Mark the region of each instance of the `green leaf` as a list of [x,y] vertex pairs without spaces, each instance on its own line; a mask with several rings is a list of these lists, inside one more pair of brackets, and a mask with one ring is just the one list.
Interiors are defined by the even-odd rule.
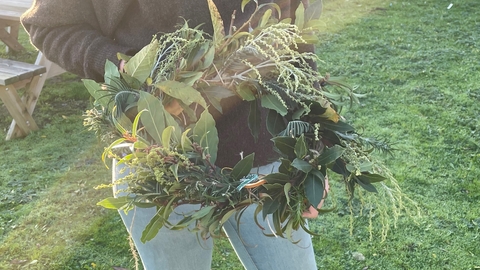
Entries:
[[178,181],[178,172],[179,164],[178,163],[171,165],[169,168],[169,169],[173,174],[176,180]]
[[290,196],[289,192],[292,186],[291,183],[286,183],[284,186],[284,193],[286,197],[287,203],[289,206],[290,204]]
[[267,114],[266,123],[267,129],[269,133],[273,136],[276,136],[287,128],[286,127],[285,121],[282,116],[275,111],[276,110],[269,109]]
[[238,162],[234,167],[231,173],[231,176],[237,181],[246,176],[249,174],[253,166],[255,152],[247,156]]
[[320,117],[315,117],[314,120],[318,120],[320,122],[321,128],[330,130],[334,131],[343,132],[354,132],[355,130],[353,127],[346,123],[341,121],[339,121],[336,123],[332,121],[326,120]]
[[378,193],[378,192],[374,185],[373,185],[369,182],[368,178],[361,178],[357,176],[358,177],[355,177],[356,182],[363,188],[368,191],[371,192]]
[[362,173],[361,175],[357,176],[360,179],[364,182],[373,183],[375,183],[383,181],[388,178],[378,174]]
[[207,207],[203,207],[199,210],[194,213],[191,217],[194,219],[200,219],[206,216],[213,210],[214,210],[215,206],[205,206]]
[[154,217],[151,219],[142,233],[141,239],[140,239],[142,243],[144,243],[153,239],[158,233],[161,228],[165,225],[166,221],[164,217],[163,216],[164,210],[165,212],[165,207],[161,207]]
[[154,64],[158,47],[158,42],[156,39],[144,47],[136,54],[126,63],[124,68],[127,74],[131,76],[141,82],[145,82],[148,77],[150,76],[153,65]]
[[203,57],[209,48],[209,44],[207,43],[197,43],[195,47],[191,50],[187,59],[186,65],[186,69],[189,70],[194,70],[194,67]]
[[305,173],[309,173],[313,168],[311,164],[306,161],[305,161],[301,159],[295,158],[291,165],[292,166],[301,171]]
[[200,92],[191,86],[182,82],[173,81],[167,80],[169,81],[163,81],[154,85],[159,89],[166,94],[170,96],[180,100],[187,105],[191,105],[194,101],[205,108],[207,107],[206,103]]
[[373,169],[373,163],[371,162],[364,162],[360,164],[359,167],[360,172],[371,172]]
[[296,139],[294,138],[283,136],[278,136],[280,137],[275,137],[271,139],[274,143],[274,145],[280,152],[281,153],[285,155],[291,160],[295,159],[296,158],[295,149]]
[[128,204],[133,200],[131,197],[125,196],[121,196],[123,197],[116,197],[118,198],[110,197],[105,199],[97,203],[98,206],[101,206],[108,209],[117,209],[115,210],[121,209]]
[[218,147],[218,133],[215,125],[215,121],[211,114],[206,109],[201,115],[194,128],[193,127],[193,132],[194,140],[199,143],[200,146],[204,148],[204,153],[210,155],[210,162],[214,165],[216,160]]
[[305,140],[304,134],[302,134],[297,140],[296,145],[295,143],[295,148],[294,150],[297,158],[302,159],[307,155],[308,151],[307,146]]
[[291,161],[287,159],[282,159],[284,158],[280,159],[281,163],[281,164],[278,169],[278,170],[280,173],[289,174],[291,170],[290,165],[291,167]]
[[259,24],[258,25],[259,27],[263,27],[267,24],[270,19],[272,14],[272,10],[271,9],[267,9],[269,10],[266,10],[261,19]]
[[261,103],[262,107],[274,110],[280,114],[281,116],[285,116],[288,112],[287,108],[285,106],[275,95],[269,94],[270,95],[265,95],[261,97]]
[[281,183],[281,184],[289,182],[291,180],[289,176],[289,175],[282,173],[271,173],[266,175],[261,179],[264,179],[268,183],[270,184]]
[[305,11],[305,23],[306,23],[310,21],[317,20],[320,18],[322,11],[323,7],[322,2],[324,1],[316,1],[314,2],[309,4]]
[[181,82],[189,86],[193,86],[203,75],[204,73],[200,71],[201,72],[183,72],[180,74],[178,74],[180,82]]
[[121,75],[122,79],[126,82],[129,87],[133,89],[140,89],[143,82],[141,82],[137,79],[126,73],[121,73]]
[[302,116],[307,112],[307,108],[303,107],[302,107],[296,111],[292,114],[292,120],[300,120],[301,116]]
[[120,77],[120,73],[117,66],[114,63],[107,59],[106,62],[105,66],[104,83],[108,85],[111,84],[111,80],[114,79],[119,79]]
[[162,146],[168,148],[170,145],[171,139],[174,132],[174,127],[170,126],[169,126],[165,128],[162,133]]
[[305,179],[304,183],[306,194],[306,196],[310,204],[316,208],[317,208],[319,204],[323,198],[324,194],[324,177],[322,173],[317,170],[313,170],[309,173],[308,173]]
[[220,101],[225,98],[227,98],[235,95],[232,91],[224,87],[220,86],[211,86],[201,90],[205,95],[209,103],[216,109],[221,113],[223,113],[223,112]]
[[299,28],[297,29],[301,30],[304,28],[305,18],[305,10],[304,6],[302,2],[301,1],[298,7],[295,12],[295,25]]
[[323,152],[321,154],[317,159],[318,164],[323,165],[327,165],[333,162],[341,156],[345,150],[344,148],[338,145],[335,145],[334,147],[328,148],[325,147]]
[[250,102],[250,110],[248,118],[248,126],[251,132],[251,133],[255,140],[255,142],[257,142],[260,130],[261,120],[261,114],[260,109],[257,103],[257,100],[255,100]]
[[252,101],[256,99],[254,94],[251,88],[252,87],[249,83],[245,83],[245,82],[240,84],[236,87],[236,91],[239,96],[244,100],[248,101]]
[[213,46],[211,46],[208,50],[204,57],[203,68],[204,69],[205,69],[209,68],[212,64],[214,60],[215,54],[215,47]]
[[263,202],[263,206],[262,215],[264,220],[266,218],[268,214],[272,214],[273,213],[278,209],[280,205],[278,201],[277,200],[273,200],[270,198],[266,198]]
[[182,133],[180,143],[182,150],[184,153],[188,151],[192,151],[193,150],[192,143],[188,137],[188,133],[189,133],[191,129],[187,129]]
[[140,97],[138,103],[138,111],[146,110],[148,112],[142,113],[141,117],[141,121],[145,128],[145,129],[155,141],[158,144],[162,144],[162,140],[161,136],[166,126],[165,119],[165,115],[169,113],[166,112],[162,103],[159,99],[152,95],[146,92],[140,91]]
[[241,7],[241,11],[244,12],[244,10],[245,6],[252,0],[242,0]]
[[213,28],[214,32],[213,37],[213,41],[215,45],[216,49],[217,48],[222,44],[221,42],[225,36],[225,30],[223,21],[219,12],[213,0],[208,0],[208,4],[210,12]]
[[95,81],[90,79],[82,79],[82,83],[83,82],[85,87],[93,98],[102,106],[106,108],[110,111],[112,110],[113,104],[113,103],[108,106],[109,104],[110,98],[104,95],[107,93],[103,90],[101,85]]

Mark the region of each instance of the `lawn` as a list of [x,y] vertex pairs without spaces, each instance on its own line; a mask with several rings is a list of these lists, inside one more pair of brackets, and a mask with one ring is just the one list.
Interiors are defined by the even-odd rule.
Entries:
[[[310,222],[310,227],[322,235],[313,238],[318,268],[324,269],[480,269],[480,81],[480,0],[467,0],[455,2],[439,0],[386,1],[378,0],[324,0],[325,30],[316,51],[322,61],[319,66],[322,72],[343,77],[365,95],[357,105],[342,112],[350,123],[365,134],[388,140],[397,149],[392,156],[377,154],[392,171],[405,195],[417,203],[422,216],[412,216],[403,211],[396,223],[392,221],[386,240],[382,240],[379,210],[366,203],[362,212],[357,206],[363,200],[355,200],[352,212],[339,180],[331,182],[335,191],[329,205],[335,204],[337,209]],[[111,193],[108,189],[94,189],[98,184],[110,182],[110,174],[99,158],[104,145],[82,126],[82,113],[91,106],[89,96],[78,77],[70,74],[64,74],[48,81],[40,97],[34,116],[41,129],[22,139],[7,141],[0,140],[0,148],[3,158],[0,164],[0,269],[110,269],[114,266],[135,270],[135,260],[129,247],[128,236],[118,215],[94,204]],[[227,240],[219,240],[215,248],[212,269],[242,269]],[[17,54],[8,54],[0,47],[0,57],[33,62],[36,54],[25,33],[21,33],[21,41],[28,51]],[[11,120],[5,107],[0,103],[0,138],[5,136]],[[405,206],[416,214],[416,204],[410,203]],[[371,212],[373,224],[368,223]]]

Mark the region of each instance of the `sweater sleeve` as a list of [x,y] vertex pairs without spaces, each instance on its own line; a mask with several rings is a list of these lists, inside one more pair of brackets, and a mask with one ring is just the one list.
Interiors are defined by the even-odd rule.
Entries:
[[[118,52],[127,53],[133,49],[131,48],[119,45],[113,39],[108,36],[112,29],[102,29],[102,26],[98,23],[97,14],[102,12],[90,1],[86,0],[79,1],[75,0],[35,0],[32,6],[21,18],[22,23],[28,33],[29,33],[32,44],[37,48],[50,60],[58,64],[68,71],[85,78],[91,78],[97,80],[102,80],[104,71],[104,67],[106,58],[115,63],[118,62],[116,55]],[[102,11],[110,16],[115,13],[118,21],[128,5],[129,1],[125,1],[126,7],[122,9],[117,7],[116,9]]]

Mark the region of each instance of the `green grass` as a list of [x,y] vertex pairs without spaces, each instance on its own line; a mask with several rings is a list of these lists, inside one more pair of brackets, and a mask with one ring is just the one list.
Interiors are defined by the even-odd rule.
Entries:
[[[473,0],[454,2],[451,9],[447,9],[450,1],[433,1],[327,0],[324,9],[325,30],[317,51],[324,63],[320,65],[322,71],[347,78],[350,83],[358,86],[358,92],[368,94],[359,105],[343,113],[351,123],[366,134],[389,139],[398,150],[393,157],[381,156],[397,178],[404,192],[418,203],[422,211],[422,218],[412,219],[404,215],[390,231],[386,241],[381,242],[379,218],[374,216],[375,229],[372,242],[368,230],[368,215],[358,212],[351,218],[340,182],[333,182],[338,210],[310,222],[311,228],[321,234],[313,239],[318,266],[322,269],[480,269],[480,105],[480,51],[478,44],[480,37],[480,2]],[[49,80],[40,97],[34,116],[41,129],[24,138],[0,143],[2,158],[0,168],[0,269],[111,269],[114,265],[134,270],[134,262],[129,246],[126,232],[117,214],[97,207],[95,203],[111,191],[93,189],[97,184],[109,182],[110,174],[100,160],[101,146],[93,135],[82,127],[82,112],[90,106],[88,94],[76,76],[65,74]],[[240,265],[227,241],[221,240],[215,248],[212,269],[240,269]],[[36,54],[28,42],[25,33],[21,33],[21,40],[29,52],[6,56],[0,47],[0,56],[33,63]],[[5,108],[0,106],[0,137],[4,137],[11,120]],[[364,261],[356,260],[353,255],[356,251],[366,256]],[[355,228],[350,235],[350,220]]]

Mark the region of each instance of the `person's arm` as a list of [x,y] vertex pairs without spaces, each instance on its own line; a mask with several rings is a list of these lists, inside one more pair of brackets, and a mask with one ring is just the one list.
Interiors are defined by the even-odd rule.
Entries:
[[[22,23],[29,34],[32,44],[42,52],[49,60],[58,64],[65,69],[82,77],[102,80],[106,58],[117,64],[119,62],[115,55],[119,52],[127,53],[132,49],[115,43],[113,39],[108,37],[108,31],[113,31],[114,25],[119,22],[130,1],[124,0],[101,0],[101,4],[86,0],[35,0],[32,7],[21,18]],[[96,19],[103,14],[113,21],[108,28]]]

